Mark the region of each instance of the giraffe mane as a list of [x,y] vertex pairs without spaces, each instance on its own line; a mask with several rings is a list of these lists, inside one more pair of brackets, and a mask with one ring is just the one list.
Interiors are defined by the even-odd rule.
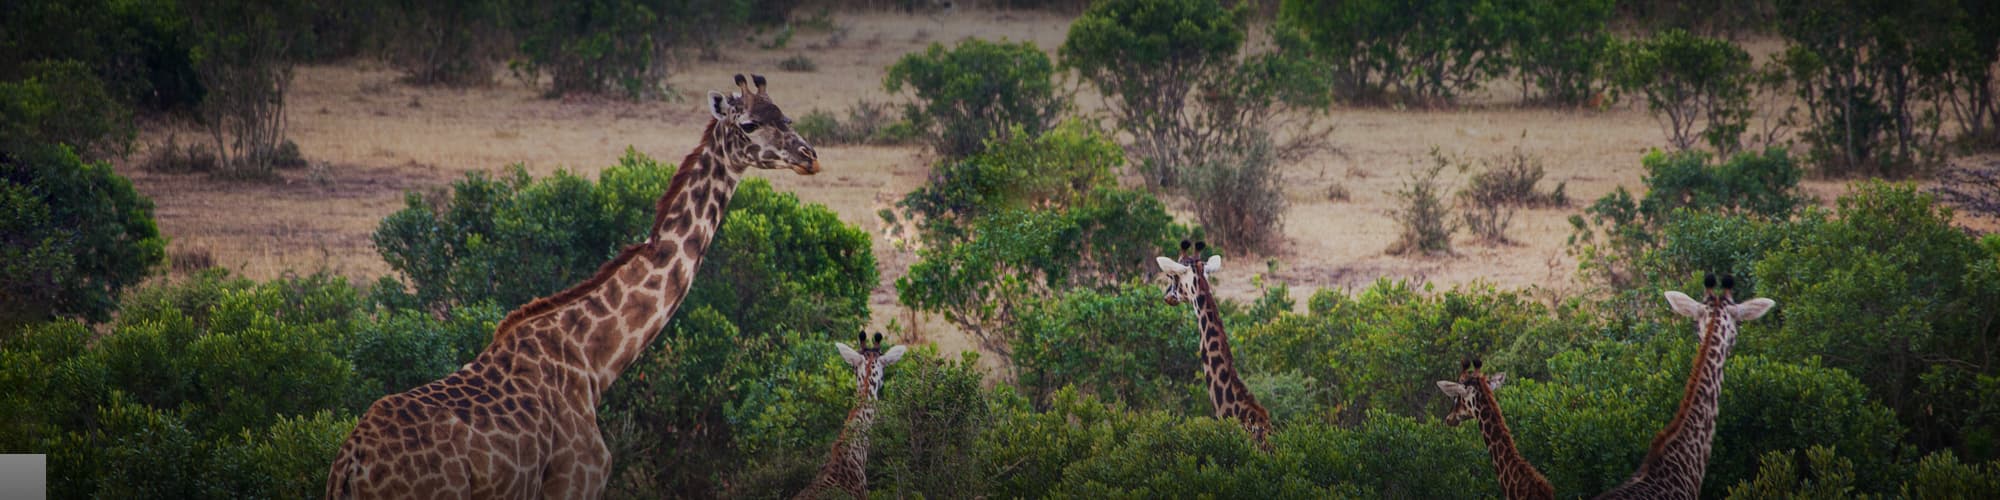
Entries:
[[[616,256],[599,267],[592,276],[577,284],[548,296],[535,299],[509,312],[497,325],[494,345],[499,345],[499,338],[527,320],[549,313],[578,300],[607,281],[623,266],[651,246],[653,236],[649,236],[648,241],[627,246]],[[716,121],[711,118],[697,147],[687,155],[679,166],[668,187],[656,203],[656,211],[649,235],[656,235],[664,221],[670,200],[684,189],[694,176],[680,175],[690,165],[695,164],[703,152],[709,149]]]
[[[1697,351],[1694,360],[1694,368],[1684,387],[1684,395],[1672,420],[1657,434],[1652,442],[1646,457],[1642,463],[1642,467],[1647,467],[1661,459],[1668,440],[1681,432],[1692,403],[1690,398],[1707,376],[1700,368],[1709,355],[1710,347],[1715,340],[1707,334],[1710,330],[1704,328],[1701,340],[1697,346]],[[1707,317],[1703,323],[1710,323],[1716,320]]]

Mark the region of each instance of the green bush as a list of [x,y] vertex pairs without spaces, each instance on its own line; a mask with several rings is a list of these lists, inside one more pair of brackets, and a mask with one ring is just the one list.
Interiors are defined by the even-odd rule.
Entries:
[[0,81],[0,152],[0,161],[25,162],[58,155],[52,151],[59,146],[66,146],[87,160],[102,160],[124,156],[135,133],[129,112],[111,96],[84,64],[74,61],[44,61],[25,65],[25,76],[18,81]]
[[982,346],[1006,356],[1012,345],[1006,325],[1014,323],[1027,301],[1064,289],[1111,286],[1145,274],[1147,259],[1165,254],[1174,239],[1189,232],[1176,224],[1158,201],[1143,192],[1099,187],[1072,208],[1040,211],[1006,210],[976,220],[961,241],[925,249],[907,274],[896,281],[898,300],[906,306],[921,311],[944,314],[945,318],[982,341]]
[[1759,288],[1785,305],[1783,326],[1760,351],[1785,356],[1822,355],[1830,365],[1850,371],[1867,384],[1874,396],[1896,410],[1913,432],[1912,440],[1925,450],[1969,445],[1961,427],[1975,416],[1981,397],[1976,384],[1957,383],[1955,387],[1924,387],[1925,376],[1940,382],[1972,380],[1974,374],[1992,376],[1998,368],[1986,358],[1994,328],[1992,304],[2000,303],[2000,268],[1994,255],[1952,224],[1951,211],[1910,186],[1870,183],[1839,199],[1836,218],[1817,211],[1808,214],[1755,266]]
[[1401,227],[1398,239],[1386,251],[1391,254],[1404,255],[1413,253],[1425,255],[1452,255],[1451,237],[1460,227],[1461,221],[1451,215],[1451,205],[1444,200],[1449,191],[1440,184],[1438,177],[1446,167],[1457,165],[1455,160],[1433,149],[1429,166],[1410,173],[1401,190],[1387,193],[1397,200],[1397,205],[1391,209],[1390,217]]
[[380,2],[380,16],[387,24],[377,36],[387,39],[384,47],[388,60],[404,73],[404,80],[415,84],[460,86],[490,83],[507,39],[509,4],[498,0],[482,0],[437,2],[398,0]]
[[57,146],[51,151],[18,150],[0,154],[0,291],[0,333],[20,324],[61,316],[97,321],[109,320],[120,292],[144,279],[150,269],[164,260],[165,241],[154,223],[152,203],[105,162],[85,162],[65,147]]
[[509,63],[513,72],[532,86],[539,86],[540,74],[550,74],[553,82],[546,92],[550,98],[573,93],[618,93],[629,98],[650,98],[664,96],[668,52],[690,32],[709,30],[720,31],[742,25],[748,11],[741,4],[679,9],[676,4],[661,0],[595,0],[584,2],[536,3],[511,12],[521,20],[517,33],[522,59]]
[[1680,150],[1692,149],[1699,139],[1721,154],[1728,155],[1739,149],[1750,113],[1752,68],[1750,55],[1740,47],[1726,40],[1701,37],[1682,30],[1668,30],[1623,47],[1613,74],[1621,90],[1644,95],[1649,109],[1659,120],[1671,147]]
[[1059,52],[1064,70],[1073,70],[1107,97],[1106,103],[1120,128],[1134,135],[1134,151],[1151,186],[1172,185],[1178,169],[1192,167],[1207,159],[1186,133],[1198,108],[1193,106],[1198,88],[1234,72],[1234,58],[1246,39],[1247,6],[1226,10],[1217,0],[1114,0],[1094,2],[1072,25]]
[[[1803,174],[1783,148],[1771,148],[1759,153],[1740,153],[1719,164],[1711,164],[1709,154],[1697,151],[1674,153],[1651,152],[1643,158],[1647,191],[1637,200],[1620,186],[1585,209],[1584,214],[1570,216],[1573,232],[1567,243],[1585,275],[1620,290],[1630,290],[1659,281],[1686,279],[1685,268],[1660,269],[1651,265],[1649,253],[1663,246],[1664,229],[1682,211],[1740,215],[1761,220],[1786,220],[1809,200],[1798,186]],[[1681,260],[1670,264],[1721,265],[1741,272],[1748,263],[1707,260],[1696,262]],[[1649,302],[1654,297],[1644,296],[1636,299]],[[1715,271],[1721,268],[1711,267],[1699,270]]]
[[[1426,106],[1442,105],[1500,75],[1506,68],[1500,24],[1506,17],[1495,15],[1496,6],[1488,0],[1458,0],[1427,2],[1402,0],[1377,0],[1346,2],[1321,2],[1306,0],[1285,0],[1280,11],[1280,20],[1303,29],[1316,54],[1333,67],[1335,92],[1351,100],[1408,102]],[[1561,47],[1554,39],[1545,43],[1551,49]],[[1547,63],[1560,67],[1554,56]]]
[[[1928,62],[1967,54],[1951,54],[1954,19],[1961,9],[1952,1],[1901,3],[1860,0],[1778,0],[1778,30],[1791,44],[1776,60],[1787,73],[1808,114],[1800,135],[1811,147],[1807,157],[1821,172],[1831,175],[1864,175],[1904,177],[1923,172],[1942,160],[1939,144],[1940,116],[1932,105],[1943,88],[1940,65]],[[1991,65],[1990,59],[1972,64]]]
[[992,419],[991,408],[982,387],[983,379],[974,353],[966,353],[956,361],[940,359],[931,348],[920,348],[895,365],[892,378],[884,384],[879,419],[871,443],[871,460],[880,465],[876,470],[886,470],[883,491],[938,498],[964,495],[969,492],[987,491],[985,467],[973,452],[979,433],[988,428]]
[[1019,389],[1034,402],[1044,402],[1059,389],[1070,388],[1137,409],[1172,409],[1207,415],[1197,395],[1201,370],[1197,347],[1199,335],[1187,311],[1163,304],[1158,288],[1133,284],[1113,291],[1077,290],[1024,304],[1015,322],[1007,327],[1012,340],[1012,364]]
[[235,177],[270,178],[286,133],[285,97],[297,63],[306,58],[314,47],[314,32],[297,28],[310,21],[313,7],[302,0],[265,1],[223,0],[182,0],[181,7],[186,13],[192,38],[191,59],[196,77],[206,91],[196,111],[220,158],[221,173]]
[[1017,127],[988,141],[980,154],[965,159],[940,163],[926,184],[906,195],[898,204],[909,212],[905,216],[920,218],[920,228],[928,244],[939,245],[962,241],[978,218],[1010,210],[1026,210],[1044,207],[1071,207],[1082,203],[1097,190],[1117,187],[1113,176],[1125,162],[1121,148],[1087,122],[1069,121],[1036,137]]
[[1182,175],[1194,214],[1213,242],[1222,246],[1269,253],[1280,248],[1284,238],[1283,226],[1288,200],[1283,191],[1284,183],[1274,143],[1267,139],[1257,141],[1230,154],[1213,155],[1210,160],[1190,166]]
[[1499,38],[1504,45],[1509,65],[1523,81],[1524,87],[1537,90],[1541,101],[1571,106],[1584,104],[1604,90],[1608,81],[1609,63],[1618,45],[1608,26],[1614,12],[1615,0],[1516,0],[1495,2],[1500,20]]
[[349,359],[355,361],[356,376],[376,383],[374,394],[389,394],[401,392],[444,377],[469,362],[489,343],[504,312],[488,303],[453,309],[449,317],[441,321],[415,309],[387,309],[377,312],[379,316],[356,331]]
[[988,138],[1011,139],[1013,135],[1037,136],[1054,125],[1057,116],[1068,104],[1051,82],[1054,66],[1032,42],[1013,43],[968,39],[949,49],[933,42],[923,53],[907,55],[888,68],[883,87],[893,94],[908,86],[918,101],[905,107],[905,118],[928,137],[934,150],[949,159],[964,158],[981,152]]
[[65,1],[29,0],[0,5],[0,33],[5,33],[5,42],[0,42],[0,81],[16,81],[32,73],[29,66],[45,61],[71,60],[81,62],[103,82],[103,89],[126,106],[155,111],[188,110],[200,102],[206,92],[196,75],[193,56],[194,33],[179,0],[99,0]]

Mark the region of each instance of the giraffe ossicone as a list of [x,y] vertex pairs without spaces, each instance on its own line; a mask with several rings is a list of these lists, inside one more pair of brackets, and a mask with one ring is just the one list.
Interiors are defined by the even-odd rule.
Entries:
[[711,91],[708,106],[712,116],[696,149],[684,158],[657,204],[654,221],[643,242],[626,248],[582,283],[514,309],[496,327],[492,342],[469,363],[440,380],[379,399],[361,416],[329,467],[327,498],[597,498],[609,481],[611,455],[597,427],[596,412],[604,392],[661,332],[690,288],[703,255],[719,228],[737,184],[748,169],[789,169],[808,176],[820,170],[816,152],[790,127],[791,122],[764,91],[764,78],[756,76],[754,89],[738,74],[738,94],[727,96]]

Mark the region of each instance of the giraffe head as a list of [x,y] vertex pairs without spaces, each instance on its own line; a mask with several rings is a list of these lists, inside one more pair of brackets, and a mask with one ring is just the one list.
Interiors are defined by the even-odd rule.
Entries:
[[1720,280],[1720,294],[1716,293],[1717,279],[1712,273],[1704,279],[1705,298],[1698,301],[1678,291],[1666,291],[1665,296],[1674,313],[1696,320],[1699,326],[1697,332],[1698,340],[1706,339],[1708,335],[1717,335],[1716,340],[1732,346],[1740,323],[1758,319],[1776,306],[1775,301],[1767,298],[1759,298],[1738,304],[1733,297],[1734,277],[1725,275]]
[[1201,258],[1206,248],[1205,242],[1191,242],[1184,239],[1181,243],[1181,254],[1178,260],[1162,256],[1156,258],[1157,264],[1170,281],[1164,290],[1164,300],[1169,306],[1193,302],[1196,291],[1196,282],[1198,278],[1204,279],[1210,274],[1220,270],[1222,260],[1219,255],[1208,256],[1206,260]]
[[858,387],[872,399],[878,399],[885,367],[898,361],[908,351],[905,346],[894,346],[885,352],[882,348],[882,334],[878,332],[874,336],[873,346],[870,346],[867,332],[861,332],[858,343],[862,347],[859,351],[843,343],[835,343],[842,357],[855,371]]
[[751,81],[739,74],[734,77],[739,92],[727,94],[711,90],[709,94],[709,107],[719,132],[733,136],[734,140],[724,141],[733,150],[723,151],[732,168],[741,169],[750,166],[765,169],[788,168],[802,175],[814,175],[820,170],[815,151],[791,126],[792,122],[771,100],[766,90],[766,79],[760,75],[753,75]]
[[1506,379],[1505,373],[1494,374],[1490,377],[1481,374],[1481,361],[1477,359],[1462,362],[1462,372],[1458,381],[1436,381],[1437,386],[1453,400],[1452,410],[1445,418],[1445,424],[1455,426],[1466,420],[1476,420],[1481,412],[1485,411],[1483,399],[1478,396],[1477,388],[1483,387],[1488,392],[1496,390],[1503,385]]

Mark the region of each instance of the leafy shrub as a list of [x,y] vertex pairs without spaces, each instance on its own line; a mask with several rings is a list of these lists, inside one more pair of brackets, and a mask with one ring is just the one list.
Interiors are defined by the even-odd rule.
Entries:
[[1057,94],[1051,79],[1055,66],[1032,42],[1010,43],[968,39],[949,49],[935,42],[921,54],[908,54],[888,68],[883,87],[893,94],[908,86],[918,101],[905,108],[906,120],[928,137],[935,151],[948,158],[964,158],[981,152],[987,139],[998,137],[1005,139],[1017,128],[1030,138],[1053,126],[1058,113],[1067,106],[1066,100]]
[[503,52],[508,45],[508,4],[495,0],[443,2],[383,2],[378,7],[387,26],[383,27],[387,59],[404,73],[404,81],[420,85],[468,86],[489,83]]
[[1659,120],[1671,147],[1680,150],[1691,150],[1699,139],[1721,154],[1728,155],[1739,149],[1750,113],[1752,68],[1750,54],[1727,40],[1700,37],[1681,30],[1668,30],[1625,46],[1618,58],[1618,65],[1614,73],[1619,87],[1645,96],[1648,108]]
[[0,81],[0,153],[0,161],[21,162],[34,160],[33,156],[58,156],[49,150],[66,145],[78,155],[90,160],[99,160],[126,154],[134,133],[129,112],[109,95],[104,87],[85,65],[75,61],[43,61],[24,65],[25,76],[18,81]]
[[1743,215],[1766,220],[1783,220],[1808,201],[1797,185],[1803,175],[1783,148],[1772,148],[1759,153],[1739,153],[1720,164],[1710,165],[1708,154],[1696,151],[1669,154],[1654,151],[1641,160],[1648,173],[1644,178],[1649,190],[1638,200],[1620,186],[1569,220],[1574,230],[1567,243],[1584,273],[1617,289],[1630,289],[1656,280],[1643,263],[1646,253],[1661,247],[1660,230],[1677,210],[1704,211]]
[[1188,397],[1200,373],[1197,344],[1199,336],[1187,311],[1163,304],[1157,288],[1133,284],[1108,292],[1084,289],[1026,303],[1011,326],[1013,371],[1021,392],[1035,402],[1044,402],[1059,389],[1070,388],[1140,409],[1189,409],[1201,400]]
[[1817,1],[1779,0],[1779,31],[1792,45],[1777,57],[1793,84],[1808,113],[1802,137],[1811,147],[1807,157],[1824,173],[1832,175],[1858,174],[1901,177],[1921,172],[1940,161],[1937,145],[1941,119],[1928,103],[1940,91],[1941,79],[1930,77],[1938,69],[1923,63],[1951,50],[1949,20],[1958,9],[1954,2],[1934,2],[1911,5],[1861,1]]
[[1233,70],[1232,60],[1245,41],[1248,7],[1226,9],[1215,0],[1114,0],[1095,2],[1072,25],[1059,51],[1064,68],[1076,71],[1108,98],[1106,102],[1120,129],[1130,131],[1150,185],[1171,185],[1176,169],[1191,167],[1211,159],[1198,153],[1184,131],[1190,127],[1196,89]]
[[1027,301],[1063,289],[1110,286],[1144,275],[1146,260],[1166,252],[1174,238],[1187,234],[1186,229],[1174,223],[1161,204],[1144,192],[1099,188],[1075,206],[1066,209],[1033,211],[1007,210],[980,218],[960,241],[926,249],[896,285],[899,301],[910,309],[943,314],[946,319],[981,341],[982,347],[1006,357],[1011,350],[1010,330],[1003,327],[1016,322]]
[[105,162],[84,162],[66,147],[58,146],[51,151],[18,150],[0,154],[0,290],[0,332],[25,322],[36,322],[56,316],[80,317],[94,322],[108,320],[120,292],[144,279],[151,268],[163,261],[165,242],[154,223],[152,203]]
[[85,0],[81,1],[32,1],[10,2],[0,8],[0,32],[7,33],[7,43],[0,44],[0,81],[18,80],[34,72],[28,67],[46,61],[68,60],[83,63],[103,84],[102,88],[117,102],[137,108],[155,111],[175,111],[188,109],[202,101],[205,90],[196,75],[192,53],[195,38],[178,0]]
[[1305,0],[1288,0],[1281,5],[1280,20],[1303,29],[1316,54],[1332,66],[1335,92],[1351,100],[1408,102],[1428,106],[1441,105],[1501,74],[1506,67],[1499,23],[1504,17],[1487,14],[1492,3],[1482,0],[1459,0],[1432,2],[1408,2],[1393,0],[1330,3]]
[[1618,43],[1608,29],[1616,1],[1609,0],[1566,1],[1528,0],[1509,2],[1495,2],[1500,25],[1498,37],[1504,45],[1508,61],[1527,88],[1538,89],[1541,100],[1564,105],[1579,105],[1598,95],[1608,81],[1609,63]]
[[886,469],[892,491],[935,497],[945,497],[986,490],[983,465],[973,452],[979,432],[987,428],[992,418],[990,405],[982,388],[983,375],[978,369],[976,354],[966,353],[956,361],[941,359],[929,349],[920,349],[896,364],[894,382],[886,382],[882,393],[881,414],[871,446],[871,459]]
[[[1538,159],[1517,151],[1513,155],[1484,160],[1485,169],[1471,176],[1466,186],[1456,193],[1457,201],[1462,214],[1463,225],[1475,235],[1489,242],[1507,242],[1506,232],[1518,207],[1565,206],[1569,204],[1565,190],[1566,184],[1559,184],[1552,192],[1542,193],[1535,187],[1545,175],[1545,170]],[[1462,164],[1457,167],[1462,171],[1470,168]]]
[[1411,174],[1401,190],[1389,192],[1399,203],[1391,211],[1391,216],[1401,228],[1399,238],[1387,251],[1395,256],[1416,253],[1426,255],[1448,255],[1452,253],[1451,235],[1459,229],[1459,222],[1451,217],[1450,206],[1443,199],[1447,190],[1439,183],[1438,175],[1455,161],[1434,149],[1431,154],[1431,165]]
[[1766,351],[1788,356],[1823,355],[1831,365],[1850,371],[1868,385],[1874,395],[1902,416],[1913,432],[1912,440],[1925,449],[1965,445],[1961,427],[1975,415],[1978,385],[1955,381],[1956,387],[1925,387],[1924,377],[1938,382],[1971,380],[1973,374],[1993,376],[1997,368],[1983,358],[1992,329],[1990,305],[2000,298],[2000,269],[1993,254],[1980,247],[1977,241],[1951,225],[1951,212],[1909,186],[1870,183],[1839,199],[1836,220],[1821,212],[1808,213],[1756,267],[1759,288],[1786,305],[1782,330],[1772,334]]
[[401,392],[444,377],[469,362],[487,345],[504,311],[489,304],[480,304],[469,307],[456,308],[442,322],[414,309],[392,309],[381,311],[378,317],[355,332],[349,359],[354,360],[357,377],[376,383],[375,394],[389,394]]
[[510,63],[510,70],[533,86],[542,74],[551,74],[552,83],[545,93],[552,97],[575,93],[617,93],[629,98],[649,98],[663,96],[669,69],[667,55],[678,44],[703,44],[713,53],[714,44],[732,29],[745,25],[751,13],[747,2],[730,5],[695,5],[659,0],[597,0],[586,2],[537,3],[510,12],[523,22],[517,32],[522,59]]
[[984,152],[968,158],[939,164],[926,184],[906,195],[898,204],[909,212],[908,216],[919,218],[926,241],[934,245],[962,240],[970,226],[981,217],[1006,211],[1048,207],[1069,207],[1080,203],[1097,189],[1116,188],[1113,175],[1124,162],[1122,150],[1088,122],[1071,121],[1036,137],[1019,128],[996,136],[983,147]]

